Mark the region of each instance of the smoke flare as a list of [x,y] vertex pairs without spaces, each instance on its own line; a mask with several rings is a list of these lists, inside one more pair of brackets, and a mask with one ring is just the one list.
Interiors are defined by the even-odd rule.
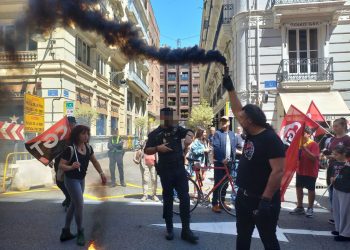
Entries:
[[[102,36],[107,45],[117,45],[128,59],[140,58],[156,60],[163,64],[182,64],[187,63],[204,64],[212,62],[217,62],[226,65],[226,59],[219,51],[215,50],[206,51],[197,46],[186,48],[173,49],[167,48],[158,48],[147,45],[146,41],[140,38],[139,30],[136,26],[129,22],[124,22],[118,23],[117,21],[107,20],[96,6],[99,0],[29,0],[28,8],[25,15],[16,21],[16,28],[23,32],[25,31],[33,33],[48,33],[57,26],[70,27],[72,23],[80,27],[82,30],[94,32]],[[8,51],[16,52],[16,44],[12,39],[4,41],[0,41],[0,45],[3,44]]]

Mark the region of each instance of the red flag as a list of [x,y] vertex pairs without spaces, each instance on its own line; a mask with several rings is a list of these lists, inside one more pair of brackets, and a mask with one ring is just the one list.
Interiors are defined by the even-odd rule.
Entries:
[[60,120],[47,130],[38,136],[31,140],[25,143],[25,146],[28,152],[45,165],[47,165],[55,158],[60,154],[61,154],[66,147],[68,145],[71,131],[67,117],[66,116]]
[[323,134],[327,132],[317,123],[308,117],[303,113],[295,107],[291,105],[282,123],[280,132],[280,136],[285,145],[289,146],[286,153],[286,163],[284,171],[284,175],[282,179],[281,188],[281,199],[284,200],[284,195],[288,186],[293,177],[293,176],[297,169],[298,165],[299,148],[300,148],[305,126],[308,126],[319,134]]
[[320,122],[326,122],[325,118],[324,117],[319,110],[313,101],[310,104],[310,105],[306,114],[309,118],[315,121]]

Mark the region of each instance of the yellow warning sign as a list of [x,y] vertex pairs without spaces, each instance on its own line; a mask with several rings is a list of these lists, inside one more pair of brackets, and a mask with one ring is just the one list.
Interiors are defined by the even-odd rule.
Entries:
[[24,126],[25,132],[42,133],[44,130],[44,116],[39,115],[25,114],[24,115]]
[[24,97],[24,113],[27,114],[32,114],[44,116],[44,110],[45,112],[44,105],[44,98],[36,96],[29,94],[26,93]]

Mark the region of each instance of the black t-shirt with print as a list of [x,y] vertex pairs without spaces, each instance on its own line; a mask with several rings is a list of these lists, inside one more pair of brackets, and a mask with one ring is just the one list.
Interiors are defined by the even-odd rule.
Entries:
[[[80,171],[77,169],[65,172],[65,175],[70,178],[75,179],[83,179],[85,178],[90,159],[94,152],[91,146],[89,145],[85,145],[86,147],[86,154],[84,155],[80,153],[76,150],[78,158],[78,162],[80,163]],[[73,151],[73,157],[71,152],[73,147],[68,147],[63,153],[61,157],[65,160],[68,161],[70,160],[69,164],[73,164],[72,163],[77,161],[76,156],[74,150]]]
[[237,177],[237,185],[241,188],[247,190],[249,194],[262,195],[264,191],[268,181],[271,171],[271,167],[269,161],[270,159],[281,158],[285,157],[285,151],[283,143],[274,130],[270,129],[266,129],[258,135],[250,136],[246,139],[243,150],[243,153],[239,162],[238,172]]
[[339,173],[336,177],[334,184],[334,188],[339,191],[347,193],[350,193],[350,165],[347,165],[350,163],[347,163],[339,172]]

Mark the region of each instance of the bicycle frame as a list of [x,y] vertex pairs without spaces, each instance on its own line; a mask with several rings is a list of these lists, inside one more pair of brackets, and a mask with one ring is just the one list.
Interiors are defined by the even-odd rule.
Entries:
[[196,174],[196,178],[195,182],[197,182],[199,189],[200,193],[204,196],[200,198],[204,199],[202,200],[208,200],[208,199],[212,193],[218,189],[224,181],[228,178],[232,187],[234,187],[234,181],[229,171],[228,167],[225,166],[221,167],[204,167],[203,169],[209,170],[210,169],[221,169],[225,170],[226,173],[220,181],[213,187],[211,189],[208,194],[204,195],[202,188],[203,184],[199,173],[202,169],[202,167],[198,167],[194,165],[192,167]]

